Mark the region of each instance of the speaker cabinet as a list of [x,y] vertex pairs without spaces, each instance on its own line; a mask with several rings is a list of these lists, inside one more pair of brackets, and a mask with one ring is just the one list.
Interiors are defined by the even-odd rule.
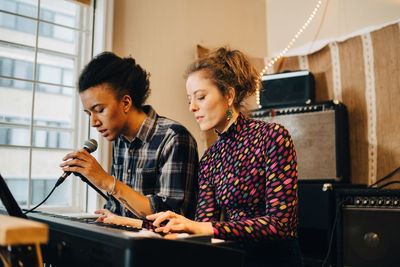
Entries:
[[308,70],[304,70],[300,71],[291,71],[274,74],[266,75],[262,77],[262,89],[260,92],[260,97],[259,102],[262,108],[268,108],[282,106],[309,104],[314,102],[315,88],[315,83],[314,76]]
[[363,190],[348,191],[344,193],[338,198],[342,205],[341,217],[338,234],[338,252],[338,260],[339,266],[370,267],[380,266],[391,267],[400,266],[400,190],[387,190],[367,189]]
[[[320,267],[328,253],[329,245],[335,212],[335,204],[333,188],[331,184],[315,183],[310,183],[302,181],[299,181],[298,186],[298,197],[299,241],[303,259],[304,267]],[[336,246],[334,246],[329,253],[327,263],[331,263],[336,261]]]
[[254,110],[251,114],[253,118],[269,122],[274,122],[279,123],[286,127],[290,133],[292,137],[296,151],[298,164],[298,176],[299,180],[303,180],[340,181],[344,182],[348,180],[350,170],[348,136],[348,123],[346,107],[342,103],[334,101],[330,101],[309,105],[285,107],[279,108]]

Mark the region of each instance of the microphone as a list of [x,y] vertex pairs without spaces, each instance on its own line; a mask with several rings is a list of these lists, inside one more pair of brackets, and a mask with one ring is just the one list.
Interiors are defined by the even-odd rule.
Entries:
[[[84,148],[87,152],[91,153],[97,150],[98,145],[96,140],[92,139],[85,141],[85,142],[83,146],[83,150]],[[67,171],[63,173],[58,180],[55,186],[56,187],[57,187],[72,173],[68,171]]]

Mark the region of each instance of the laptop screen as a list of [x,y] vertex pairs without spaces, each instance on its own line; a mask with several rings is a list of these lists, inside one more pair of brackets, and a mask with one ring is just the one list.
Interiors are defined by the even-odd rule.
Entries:
[[27,218],[27,217],[22,211],[12,194],[9,189],[5,181],[1,175],[0,173],[0,197],[9,215],[12,216],[23,218]]

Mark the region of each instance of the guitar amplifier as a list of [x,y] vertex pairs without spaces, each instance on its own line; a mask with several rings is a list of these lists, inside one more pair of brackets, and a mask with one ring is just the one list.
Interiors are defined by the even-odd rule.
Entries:
[[298,71],[289,71],[273,74],[266,75],[262,77],[262,89],[260,92],[258,102],[261,108],[266,108],[310,104],[314,102],[315,94],[315,80],[313,74],[306,70],[302,70]]
[[400,258],[399,250],[400,244],[400,231],[399,227],[400,217],[400,190],[396,189],[391,189],[385,190],[373,188],[367,188],[363,189],[344,189],[336,191],[336,201],[340,211],[338,214],[337,223],[337,266],[359,266],[368,267],[379,266],[392,267],[399,266]]
[[350,169],[348,135],[348,123],[347,110],[344,104],[337,101],[329,101],[306,105],[293,106],[270,109],[262,109],[254,110],[250,113],[253,118],[268,122],[273,122],[281,124],[287,128],[292,137],[296,151],[298,166],[298,178],[302,180],[319,181],[344,182],[349,179]]

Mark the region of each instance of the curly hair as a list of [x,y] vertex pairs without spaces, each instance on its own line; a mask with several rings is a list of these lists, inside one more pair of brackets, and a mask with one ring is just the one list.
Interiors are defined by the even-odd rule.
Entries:
[[133,104],[137,109],[141,110],[143,105],[150,93],[149,80],[150,74],[145,71],[141,66],[136,63],[135,59],[129,57],[125,58],[121,58],[111,52],[103,52],[98,55],[87,64],[81,73],[78,84],[79,90],[79,94],[89,88],[102,84],[108,84],[113,91],[114,89],[117,100],[120,100],[124,95],[128,95],[132,98]]
[[199,59],[189,65],[185,73],[186,78],[192,73],[203,70],[207,76],[219,89],[223,95],[226,95],[229,87],[234,88],[236,95],[233,104],[236,108],[240,108],[245,98],[255,93],[257,89],[259,89],[261,85],[260,75],[253,65],[249,61],[247,56],[238,50],[231,50],[225,46],[209,52],[206,56]]

